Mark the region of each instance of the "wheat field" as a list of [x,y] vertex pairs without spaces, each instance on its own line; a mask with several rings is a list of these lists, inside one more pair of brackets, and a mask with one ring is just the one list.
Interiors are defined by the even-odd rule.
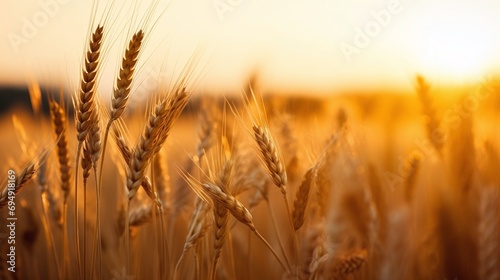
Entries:
[[129,108],[139,60],[153,20],[147,14],[142,26],[129,32],[116,75],[110,101],[102,97],[97,90],[111,37],[107,19],[92,21],[75,88],[69,92],[40,88],[36,82],[29,85],[30,105],[4,111],[0,121],[1,171],[0,216],[6,225],[0,229],[1,279],[415,279],[500,279],[500,122],[500,83],[491,77],[474,85],[440,89],[422,75],[415,75],[413,92],[355,94],[320,97],[282,95],[261,91],[251,78],[241,91],[232,96],[216,96],[197,94],[194,86],[196,58],[169,87],[159,84],[142,103]]

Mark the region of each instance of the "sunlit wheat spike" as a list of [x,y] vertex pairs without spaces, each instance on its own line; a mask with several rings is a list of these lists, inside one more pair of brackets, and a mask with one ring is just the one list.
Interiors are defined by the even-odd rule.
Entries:
[[144,34],[143,30],[140,30],[136,33],[135,33],[130,41],[128,46],[123,57],[121,66],[114,90],[113,94],[112,103],[112,108],[109,122],[111,123],[114,120],[118,119],[122,114],[126,106],[130,96],[131,87],[133,76],[141,47],[144,38]]
[[253,125],[254,136],[257,143],[260,151],[263,157],[266,169],[272,180],[275,185],[279,188],[283,195],[286,195],[286,189],[287,177],[285,167],[275,144],[274,140],[266,128],[257,125]]
[[205,183],[201,185],[203,189],[210,198],[214,200],[214,202],[218,203],[225,207],[235,218],[244,224],[248,226],[253,230],[255,230],[255,227],[253,223],[253,219],[251,214],[245,206],[233,196],[225,192],[218,186],[214,184],[210,183]]
[[292,213],[293,224],[295,229],[296,230],[300,229],[304,222],[305,211],[309,200],[310,191],[314,183],[315,168],[310,168],[306,173],[302,182],[298,190],[294,201],[294,205]]
[[133,198],[144,177],[147,166],[153,156],[159,133],[163,125],[165,117],[169,108],[167,102],[163,101],[155,107],[153,114],[151,115],[142,135],[139,143],[134,150],[129,163],[129,169],[127,177],[127,187],[129,191],[129,199]]
[[227,227],[229,218],[229,214],[228,209],[219,203],[215,203],[214,206],[214,256],[212,266],[212,275],[211,279],[215,279],[217,264],[221,254],[228,228]]
[[92,159],[92,155],[90,151],[88,141],[85,141],[83,147],[83,152],[81,160],[81,163],[83,171],[83,178],[84,186],[86,186],[86,183],[90,175],[91,170],[93,166]]
[[168,137],[173,124],[180,115],[184,109],[188,102],[189,96],[187,92],[182,88],[174,92],[173,96],[169,96],[167,99],[169,109],[166,113],[165,117],[165,121],[159,132],[157,142],[155,146],[154,154],[158,153]]
[[96,164],[100,157],[101,153],[102,146],[101,137],[101,127],[99,115],[97,110],[92,113],[91,120],[91,125],[87,141],[88,145],[88,147],[91,157],[92,162],[95,168],[98,165]]
[[[117,129],[114,132],[114,137],[121,155],[125,161],[128,166],[130,162],[132,157],[132,152],[129,147],[125,139],[120,133]],[[148,196],[149,196],[159,207],[162,203],[161,199],[156,196],[156,193],[153,193],[153,192],[150,180],[146,175],[139,186],[142,186]]]
[[91,123],[91,116],[94,109],[94,99],[98,67],[100,60],[100,50],[104,31],[103,26],[97,26],[91,37],[85,59],[84,66],[83,64],[80,86],[80,90],[78,94],[77,100],[76,125],[78,142],[83,142],[89,132],[89,130]]
[[[34,162],[28,164],[25,168],[18,173],[15,174],[15,182],[14,191],[13,189],[14,194],[18,194],[21,189],[32,179],[36,171],[35,164]],[[8,204],[9,200],[9,188],[6,186],[0,195],[0,209],[4,207]]]
[[127,187],[129,191],[129,199],[132,199],[135,195],[144,177],[146,169],[154,154],[158,152],[168,136],[174,122],[178,117],[187,103],[188,95],[183,89],[179,92],[175,93],[173,97],[169,96],[158,104],[151,115],[147,124],[144,129],[139,143],[134,150],[132,157],[130,161],[127,176]]
[[118,130],[114,130],[114,138],[116,142],[118,149],[124,160],[128,165],[132,157],[132,152],[127,142],[123,136],[122,136]]
[[60,178],[61,188],[64,194],[65,199],[68,197],[70,189],[71,183],[71,168],[69,156],[69,148],[67,138],[67,123],[65,109],[52,99],[49,103],[52,124],[55,134],[57,140],[58,138],[57,147],[57,154],[59,165]]

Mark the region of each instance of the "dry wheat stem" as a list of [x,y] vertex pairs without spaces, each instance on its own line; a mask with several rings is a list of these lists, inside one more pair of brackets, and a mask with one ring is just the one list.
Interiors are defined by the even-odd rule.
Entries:
[[266,196],[265,200],[268,208],[269,213],[271,217],[271,222],[273,226],[274,231],[279,244],[280,250],[283,255],[289,271],[291,271],[292,266],[287,254],[286,253],[285,247],[282,239],[279,232],[275,212],[270,202]]
[[[99,172],[97,169],[99,159],[101,156],[102,143],[101,142],[101,127],[99,111],[97,108],[97,104],[95,104],[96,109],[92,111],[90,131],[85,142],[89,150],[91,160],[94,172],[95,183],[96,205],[95,225],[96,225],[94,232],[94,240],[95,244],[92,255],[91,262],[91,271],[94,271],[94,264],[97,258],[99,261],[98,277],[99,279],[102,272],[102,258],[101,251],[100,216],[101,216],[100,211],[101,198],[100,200],[101,185],[98,179],[100,172],[102,175],[102,167]],[[85,212],[86,207],[84,207]]]
[[[67,215],[67,199],[69,195],[71,184],[71,168],[69,156],[69,149],[66,135],[67,125],[66,114],[63,107],[56,102],[52,100],[49,103],[50,114],[53,127],[57,141],[57,152],[59,168],[61,188],[63,192],[64,199],[63,200],[63,248],[63,258],[64,262],[61,274],[64,278],[67,263],[66,260],[68,255],[67,240],[67,227],[66,223]],[[52,202],[52,207],[56,207],[53,201]],[[49,198],[50,196],[49,191],[47,193]]]
[[174,273],[174,279],[178,279],[177,277],[178,271],[182,262],[184,258],[191,248],[197,244],[199,240],[201,240],[208,230],[209,224],[207,221],[208,205],[201,199],[197,197],[196,204],[196,208],[191,219],[190,223],[188,227],[188,232],[184,246],[183,251],[176,265]]

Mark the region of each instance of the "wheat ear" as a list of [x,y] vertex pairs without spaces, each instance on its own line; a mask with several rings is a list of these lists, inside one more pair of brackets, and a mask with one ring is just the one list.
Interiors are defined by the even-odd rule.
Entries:
[[60,178],[61,188],[63,192],[64,196],[64,201],[66,201],[70,191],[71,181],[71,167],[70,163],[69,154],[68,143],[66,134],[67,130],[67,125],[66,114],[64,108],[54,101],[50,101],[49,104],[51,116],[51,119],[56,138],[58,139],[57,146],[57,154],[59,165]]
[[286,197],[286,189],[287,177],[285,167],[275,144],[274,140],[267,129],[261,126],[253,125],[254,136],[257,143],[260,151],[263,157],[266,169],[271,178],[273,182],[280,190],[282,194]]
[[128,48],[127,48],[123,57],[121,66],[114,90],[113,94],[112,103],[112,108],[109,123],[108,121],[108,126],[110,126],[111,122],[119,118],[122,114],[126,106],[130,96],[131,87],[133,76],[141,47],[144,38],[144,34],[143,30],[139,30],[138,32],[134,34],[132,38],[129,42]]
[[[78,274],[82,275],[81,261],[79,239],[78,220],[78,166],[80,157],[80,153],[84,142],[90,130],[92,113],[95,109],[94,97],[95,93],[97,78],[97,73],[99,68],[100,54],[104,32],[103,26],[98,25],[92,34],[85,57],[85,61],[83,65],[80,84],[80,89],[77,94],[75,107],[77,107],[76,112],[76,125],[78,144],[76,157],[75,178],[75,192],[74,215],[74,220],[76,225],[75,236],[75,245],[77,253]],[[85,279],[86,277],[86,262],[85,253],[86,249],[83,245],[84,256],[83,257],[83,273]],[[85,227],[83,232],[85,236]],[[84,189],[84,195],[86,192]]]
[[295,229],[296,230],[300,229],[304,222],[305,211],[309,200],[309,196],[311,188],[314,183],[315,171],[315,167],[308,169],[296,194],[296,197],[294,201],[294,205],[292,213],[293,224]]
[[91,116],[94,109],[94,98],[96,86],[97,74],[100,58],[100,50],[104,31],[103,26],[98,26],[95,30],[89,43],[88,49],[86,54],[85,61],[82,71],[80,86],[80,90],[78,94],[77,113],[76,111],[77,121],[76,126],[77,132],[77,136],[79,143],[82,143],[85,139],[89,131],[91,124]]
[[144,37],[144,32],[140,29],[131,39],[123,57],[122,62],[113,92],[111,111],[110,117],[106,126],[104,136],[102,155],[103,160],[101,162],[99,180],[99,185],[101,185],[102,179],[102,172],[108,137],[112,123],[122,115],[130,96],[132,81],[139,54]]
[[367,250],[361,250],[357,252],[345,257],[340,258],[337,263],[333,266],[332,270],[334,275],[338,277],[348,275],[358,271],[365,262],[367,257]]
[[280,190],[283,196],[290,227],[292,231],[293,247],[294,258],[296,263],[298,263],[298,244],[294,229],[295,229],[293,220],[291,214],[290,207],[288,202],[286,186],[287,182],[287,176],[285,167],[282,156],[279,151],[276,142],[267,128],[256,124],[253,125],[254,136],[262,156],[267,171],[273,182]]
[[132,157],[129,163],[127,177],[127,187],[129,191],[129,200],[131,200],[135,195],[145,175],[146,169],[152,158],[161,148],[162,145],[167,138],[174,122],[178,117],[187,103],[188,97],[187,93],[183,90],[178,92],[172,97],[169,96],[157,105],[146,126],[143,131],[143,133],[139,143],[134,150]]
[[337,257],[332,255],[332,253],[326,254],[321,257],[318,261],[317,273],[325,277],[325,279],[342,279],[347,276],[359,270],[366,260],[367,256],[367,251],[364,249],[346,256]]
[[35,167],[35,163],[29,163],[22,171],[17,174],[14,173],[15,181],[13,186],[10,179],[7,187],[4,188],[0,195],[0,209],[8,205],[9,197],[18,194],[21,189],[32,179],[36,171]]
[[277,255],[273,248],[257,230],[253,222],[253,218],[251,214],[245,206],[233,196],[225,192],[218,186],[214,184],[210,183],[205,183],[201,185],[201,186],[205,193],[207,195],[216,203],[224,207],[239,221],[245,225],[265,244],[275,257],[285,271],[288,271],[281,259]]
[[227,228],[229,216],[229,211],[223,206],[215,202],[214,209],[214,256],[212,264],[211,273],[211,280],[215,279],[216,273],[217,264],[221,254],[228,228]]

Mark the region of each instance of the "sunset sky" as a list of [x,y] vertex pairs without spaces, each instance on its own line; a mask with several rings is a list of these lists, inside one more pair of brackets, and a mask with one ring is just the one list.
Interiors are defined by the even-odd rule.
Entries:
[[[170,2],[164,13],[160,15],[168,2],[160,2],[153,18],[157,23],[152,30],[146,30],[148,37],[146,49],[140,59],[136,89],[158,79],[151,78],[160,76],[168,80],[174,79],[195,52],[199,55],[195,72],[197,90],[211,92],[238,91],[250,73],[257,70],[263,88],[282,91],[328,93],[345,90],[392,88],[407,90],[411,87],[415,73],[422,73],[435,83],[470,83],[500,67],[500,1],[416,0],[333,0],[329,1],[295,0],[179,0]],[[73,88],[76,84],[91,13],[92,1],[76,0],[1,0],[0,32],[2,36],[0,43],[0,84],[24,85],[32,78],[44,83],[63,84]],[[107,89],[111,86],[128,35],[135,31],[138,25],[132,24],[132,32],[128,32],[130,19],[134,16],[140,19],[149,1],[141,1],[141,9],[132,9],[134,1],[116,1],[111,17],[114,28],[109,31],[104,74],[101,80],[101,87]],[[100,11],[106,7],[106,1],[99,1]],[[114,17],[122,3],[126,3],[120,14]]]

